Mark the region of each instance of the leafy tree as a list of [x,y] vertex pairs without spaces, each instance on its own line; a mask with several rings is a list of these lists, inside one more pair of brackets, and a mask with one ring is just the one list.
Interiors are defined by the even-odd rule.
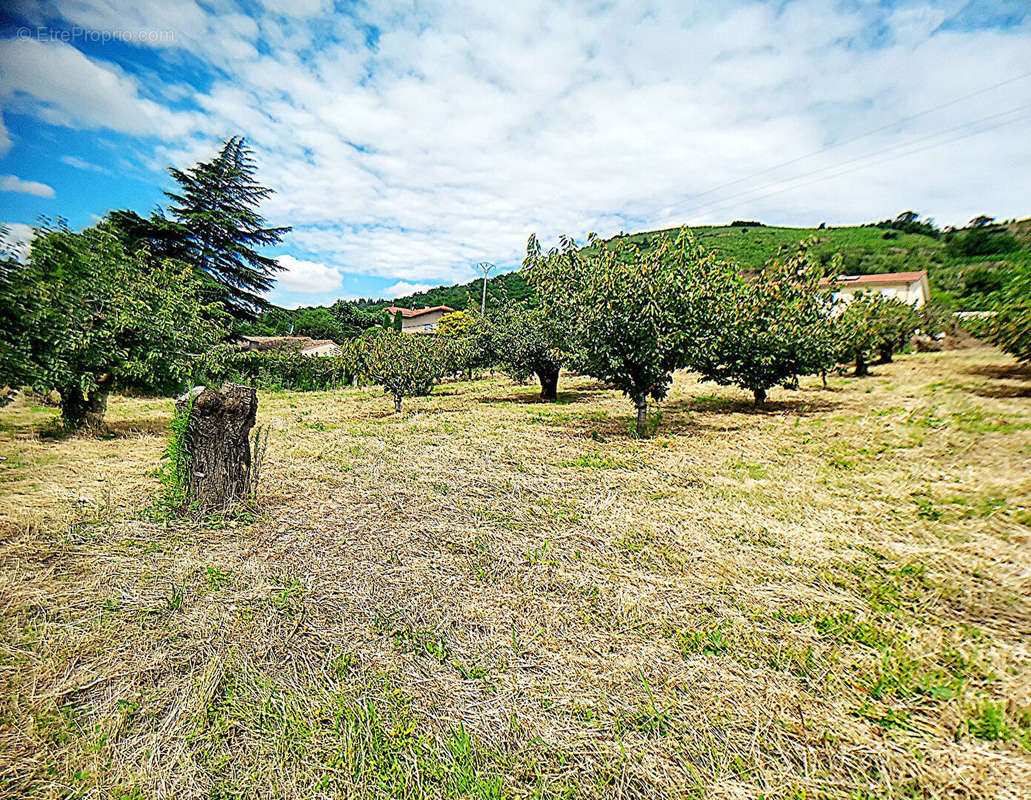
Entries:
[[606,382],[625,392],[637,410],[637,435],[646,435],[647,402],[665,397],[676,369],[686,364],[685,352],[704,323],[705,314],[696,292],[706,282],[727,283],[734,270],[700,248],[686,228],[675,235],[657,234],[645,250],[626,237],[604,242],[592,235],[587,248],[580,249],[571,238],[563,237],[559,248],[543,253],[535,236],[530,235],[523,273],[538,295],[543,310],[565,334],[570,361],[576,369]]
[[563,362],[563,355],[560,346],[560,336],[552,318],[541,309],[519,304],[512,304],[489,314],[484,327],[488,351],[493,354],[494,362],[515,380],[522,382],[535,373],[541,383],[541,400],[555,400],[560,370]]
[[920,317],[909,315],[913,310],[900,301],[893,298],[887,298],[879,293],[862,292],[855,295],[853,299],[843,305],[834,320],[834,336],[836,344],[836,361],[841,364],[855,363],[855,376],[864,376],[869,373],[868,365],[878,352],[883,359],[886,350],[890,352],[901,345],[916,326],[908,329],[904,337],[902,332],[911,321],[918,321]]
[[401,311],[397,311],[394,316],[392,322],[392,329],[397,332],[401,332],[403,329],[403,315]]
[[226,141],[215,158],[184,170],[170,167],[169,173],[179,185],[177,191],[164,193],[172,202],[167,215],[156,212],[147,220],[129,211],[114,212],[110,218],[131,250],[144,243],[156,259],[175,258],[191,264],[205,279],[205,297],[220,300],[230,314],[239,319],[253,319],[256,310],[268,306],[262,295],[273,286],[276,272],[281,269],[276,260],[260,254],[255,248],[279,243],[290,227],[269,227],[258,211],[261,202],[273,192],[256,181],[253,156],[243,137],[236,136]]
[[349,339],[358,336],[364,331],[377,326],[380,322],[375,314],[361,310],[356,303],[343,300],[338,300],[329,308],[339,325],[344,336]]
[[980,216],[971,221],[971,226],[965,231],[958,231],[950,239],[946,247],[948,254],[955,258],[968,258],[1007,253],[1017,250],[1020,246],[1017,240],[1000,225],[993,225],[990,217]]
[[736,275],[730,280],[701,287],[707,298],[707,325],[688,352],[688,366],[702,374],[704,380],[712,380],[722,385],[734,384],[753,392],[756,407],[765,403],[768,389],[776,385],[797,387],[797,376],[820,372],[833,365],[829,346],[831,339],[830,302],[818,286],[823,267],[810,257],[804,244],[787,261],[771,260],[751,281]]
[[447,371],[451,373],[464,373],[471,379],[473,369],[493,364],[488,350],[483,317],[474,310],[460,310],[444,315],[439,321],[436,333],[437,338],[445,352],[448,366]]
[[293,334],[299,336],[306,336],[313,339],[326,339],[341,343],[349,338],[346,331],[330,309],[322,307],[314,308],[298,309],[292,314]]
[[879,338],[876,347],[879,357],[878,363],[890,363],[894,353],[903,350],[913,333],[922,326],[923,319],[913,306],[895,298],[888,298],[879,306],[876,320]]
[[977,333],[1019,360],[1026,362],[1031,361],[1031,267],[1025,266],[1024,271],[1012,279],[1005,292],[995,306],[995,314],[987,319],[976,329]]
[[910,210],[900,213],[894,220],[884,220],[874,224],[877,228],[897,230],[905,233],[922,234],[936,239],[941,236],[941,232],[935,224],[933,219],[928,219],[924,221],[919,220],[919,216],[916,212]]
[[190,375],[196,356],[223,336],[222,313],[216,306],[202,304],[200,282],[188,265],[171,261],[153,263],[146,252],[129,253],[104,223],[77,234],[64,229],[37,231],[26,263],[13,271],[4,286],[3,324],[14,342],[13,358],[4,361],[0,382],[28,383],[41,392],[56,388],[61,394],[62,417],[67,428],[97,427],[102,423],[109,393],[116,388],[169,393],[179,390]]
[[393,397],[395,412],[400,412],[403,398],[428,395],[433,386],[442,376],[446,367],[443,350],[433,336],[401,333],[389,329],[369,338],[366,356],[366,366],[369,378],[374,382],[383,385],[386,392]]

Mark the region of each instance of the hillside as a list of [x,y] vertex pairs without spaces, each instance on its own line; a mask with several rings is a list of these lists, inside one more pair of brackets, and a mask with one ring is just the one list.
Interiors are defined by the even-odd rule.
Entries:
[[[985,226],[984,235],[990,246],[979,249],[995,249],[992,243],[1012,240],[1012,244],[1002,246],[1003,252],[968,253],[956,245],[971,235],[972,228],[946,232],[937,237],[871,225],[827,228],[799,228],[756,225],[699,226],[692,229],[695,236],[708,248],[748,270],[758,270],[768,258],[789,249],[804,239],[815,238],[814,253],[827,266],[835,253],[843,255],[843,271],[848,274],[866,274],[920,270],[929,271],[934,299],[947,306],[969,311],[984,307],[986,290],[997,288],[1007,277],[1006,272],[1018,266],[1031,267],[1031,218],[1010,223]],[[444,305],[459,308],[480,305],[481,280],[467,282],[394,299],[393,304],[409,307]],[[505,299],[522,300],[530,295],[530,290],[518,273],[509,272],[488,279],[488,302]],[[628,238],[645,245],[656,235],[677,230],[677,228],[631,233]],[[390,304],[386,301],[358,303],[363,310],[376,310]]]
[[[863,226],[823,228],[796,228],[737,222],[724,226],[699,226],[691,230],[704,246],[749,271],[758,270],[768,258],[786,252],[803,239],[814,239],[813,252],[828,269],[836,252],[843,255],[842,271],[850,275],[921,270],[929,272],[933,300],[945,307],[957,310],[985,310],[991,307],[994,296],[1017,274],[1031,270],[1031,219],[999,223],[985,219],[972,228],[941,231],[929,223],[899,218]],[[415,308],[444,305],[457,309],[480,307],[482,280],[475,280],[386,300],[337,301],[331,308],[272,309],[255,322],[239,328],[241,333],[279,335],[292,332],[319,338],[346,339],[379,322],[378,310],[392,304]],[[495,275],[488,280],[488,307],[529,298],[533,293],[517,271]],[[646,245],[657,235],[677,230],[673,228],[627,234],[630,240]]]
[[[444,305],[457,309],[480,306],[482,295],[482,277],[465,283],[438,287],[425,291],[389,300],[363,300],[356,303],[360,309],[366,311],[377,311],[392,304],[410,308],[419,308]],[[507,272],[488,278],[488,301],[512,300],[517,301],[525,300],[532,293],[526,283],[517,272]]]

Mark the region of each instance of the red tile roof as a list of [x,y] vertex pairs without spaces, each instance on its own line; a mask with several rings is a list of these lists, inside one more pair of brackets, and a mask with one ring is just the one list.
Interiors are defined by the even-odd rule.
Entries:
[[428,313],[440,311],[446,313],[450,313],[455,310],[443,305],[418,309],[409,309],[391,305],[383,309],[392,315],[396,315],[399,311],[403,318],[410,318],[420,316]]
[[926,271],[910,271],[912,272],[888,273],[861,275],[840,275],[836,277],[826,277],[820,280],[820,285],[826,286],[831,284],[850,285],[868,285],[886,283],[913,283],[927,276]]

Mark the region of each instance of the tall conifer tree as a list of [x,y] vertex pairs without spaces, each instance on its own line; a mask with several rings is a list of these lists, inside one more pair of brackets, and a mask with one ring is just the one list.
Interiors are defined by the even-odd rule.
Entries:
[[165,193],[173,203],[168,209],[169,216],[180,228],[179,232],[187,248],[189,260],[208,281],[210,294],[224,303],[227,311],[239,318],[248,318],[267,304],[261,295],[273,286],[276,272],[282,269],[274,259],[260,254],[253,248],[278,243],[291,227],[268,227],[258,208],[261,202],[272,194],[272,190],[259,184],[255,177],[256,169],[252,154],[243,137],[233,137],[226,141],[214,160],[199,163],[185,171],[170,167],[169,172],[179,185],[178,191]]

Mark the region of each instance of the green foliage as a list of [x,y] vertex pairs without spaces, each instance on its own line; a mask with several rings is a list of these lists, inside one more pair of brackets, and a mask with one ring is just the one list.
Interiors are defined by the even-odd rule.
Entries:
[[646,434],[646,408],[648,399],[661,400],[667,393],[674,370],[685,365],[685,352],[705,322],[704,303],[699,303],[698,286],[725,285],[733,279],[734,268],[702,250],[686,229],[675,235],[659,235],[646,250],[626,237],[605,243],[592,236],[588,248],[580,249],[573,240],[563,236],[560,247],[543,254],[535,236],[529,238],[524,274],[539,296],[543,311],[564,332],[570,362],[580,371],[604,381],[625,392],[638,410],[638,434]]
[[[481,277],[465,283],[444,287],[436,287],[427,291],[389,300],[364,299],[356,301],[357,307],[367,311],[377,311],[388,305],[412,308],[430,307],[443,305],[457,310],[470,309],[479,309],[483,282]],[[501,273],[487,280],[487,309],[513,301],[532,301],[532,291],[522,276],[518,272]]]
[[168,515],[178,514],[188,506],[190,499],[189,495],[190,479],[189,469],[190,459],[186,439],[188,426],[193,404],[192,398],[183,410],[176,408],[169,426],[169,433],[165,449],[162,454],[162,465],[158,474],[161,485],[161,490],[158,501],[158,509]]
[[230,345],[220,345],[210,349],[201,361],[196,376],[196,382],[205,385],[220,385],[228,381],[247,384],[261,389],[274,390],[288,389],[305,391],[324,390],[349,386],[362,373],[361,346],[358,342],[346,342],[342,345],[344,352],[341,356],[305,356],[295,351],[257,352],[241,351]]
[[148,221],[130,212],[117,212],[112,215],[112,223],[131,249],[145,244],[157,258],[175,258],[190,264],[205,278],[205,297],[223,302],[225,309],[238,319],[251,319],[256,309],[268,306],[262,295],[273,286],[275,273],[281,269],[275,260],[259,253],[255,248],[277,244],[290,227],[267,227],[257,208],[273,191],[256,182],[253,156],[243,137],[235,136],[226,141],[215,158],[182,170],[170,166],[169,173],[178,185],[177,191],[165,193],[172,202],[168,209],[169,219],[155,213]]
[[863,292],[855,295],[851,302],[843,302],[834,321],[835,358],[839,364],[855,363],[855,375],[860,376],[868,374],[868,366],[876,354],[880,354],[882,362],[890,360],[892,353],[902,349],[913,332],[921,326],[922,317],[914,308],[896,298],[888,298],[878,293]]
[[0,383],[29,384],[43,393],[57,388],[62,396],[62,414],[69,428],[100,424],[109,391],[120,389],[170,394],[182,388],[190,375],[195,357],[224,336],[221,311],[215,306],[201,303],[201,284],[188,266],[172,261],[154,262],[145,251],[129,252],[104,224],[77,234],[64,229],[37,231],[25,264],[14,270],[4,285],[4,301],[0,306],[0,321],[13,344],[1,366]]
[[484,319],[476,310],[461,310],[444,315],[439,322],[436,333],[437,339],[444,351],[447,365],[445,371],[452,374],[465,373],[470,375],[474,369],[493,364],[486,346],[487,342],[484,332]]
[[276,336],[297,335],[319,340],[331,340],[339,344],[358,336],[365,330],[378,324],[378,319],[373,315],[358,310],[351,302],[339,301],[331,307],[309,307],[292,310],[273,307],[259,312],[255,318],[236,325],[235,332],[242,335],[261,336]]
[[446,354],[440,343],[432,335],[405,334],[394,331],[385,331],[368,340],[368,348],[366,356],[368,376],[374,382],[383,386],[386,392],[393,397],[396,411],[400,411],[403,398],[428,395],[434,383],[442,377],[447,366]]
[[1020,360],[1026,362],[1031,361],[1031,266],[1027,266],[1010,284],[994,305],[994,315],[985,319],[979,324],[975,324],[975,330],[989,341]]
[[392,322],[392,326],[393,330],[397,332],[401,332],[403,328],[403,315],[401,311],[395,312]]
[[737,274],[722,283],[708,283],[700,289],[706,294],[706,326],[701,327],[698,338],[688,350],[688,365],[704,377],[723,385],[734,384],[753,392],[757,406],[763,403],[769,388],[776,385],[797,386],[797,376],[821,371],[832,367],[830,302],[818,286],[822,271],[803,244],[792,257],[783,262],[773,259],[750,281]]
[[919,220],[919,215],[912,211],[904,211],[894,219],[884,220],[874,224],[875,227],[913,234],[919,234],[935,238],[940,237],[941,231],[935,226],[933,218],[923,221]]
[[483,350],[489,354],[491,363],[497,365],[516,381],[524,382],[533,374],[540,379],[542,390],[541,399],[555,399],[559,374],[563,361],[561,338],[553,317],[545,313],[543,309],[522,304],[511,304],[492,311],[484,321],[482,337],[484,342]]
[[993,224],[994,220],[985,216],[974,218],[966,230],[953,233],[949,238],[946,247],[948,254],[955,258],[966,258],[995,255],[1013,252],[1019,248],[1019,242],[1005,230],[1005,226]]

